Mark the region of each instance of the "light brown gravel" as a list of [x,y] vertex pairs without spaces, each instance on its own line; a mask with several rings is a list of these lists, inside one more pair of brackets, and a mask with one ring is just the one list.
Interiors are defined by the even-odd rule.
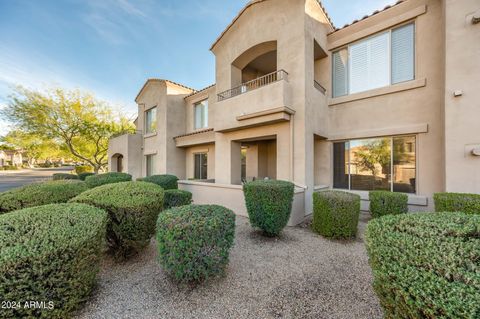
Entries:
[[[286,228],[279,239],[266,238],[251,228],[247,219],[237,216],[236,241],[231,253],[229,266],[225,277],[212,279],[196,287],[178,286],[167,278],[156,261],[156,249],[154,240],[143,253],[129,261],[120,264],[106,258],[103,264],[96,291],[80,312],[78,318],[264,318],[312,318],[319,319],[342,318],[349,319],[362,318],[369,319],[382,318],[382,311],[371,287],[372,278],[362,237],[351,241],[332,241],[315,234],[307,226]],[[365,226],[363,217],[358,229],[363,233]]]

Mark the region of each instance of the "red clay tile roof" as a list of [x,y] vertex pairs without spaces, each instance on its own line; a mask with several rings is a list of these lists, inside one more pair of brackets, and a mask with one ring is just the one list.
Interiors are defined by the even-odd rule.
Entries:
[[192,96],[202,92],[211,88],[215,86],[217,84],[213,83],[215,84],[212,84],[204,88],[194,92],[186,96],[184,99],[186,99]]
[[193,132],[184,134],[174,137],[174,139],[182,137],[194,135],[203,133],[212,131],[215,129],[211,128],[207,128],[207,129],[200,130]]
[[377,14],[387,10],[396,6],[402,3],[408,1],[406,0],[398,0],[395,4],[391,5],[387,5],[387,6],[380,10],[377,10],[370,14],[371,15],[366,15],[361,18],[362,19],[357,19],[348,24],[346,24],[342,27],[341,28],[337,28],[329,34],[331,34],[341,30],[359,22],[364,20]]

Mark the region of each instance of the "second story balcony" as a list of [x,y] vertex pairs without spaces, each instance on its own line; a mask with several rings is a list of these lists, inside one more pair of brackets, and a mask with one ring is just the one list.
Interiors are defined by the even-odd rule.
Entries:
[[218,131],[225,131],[238,129],[246,127],[268,124],[274,122],[289,120],[289,115],[294,113],[291,109],[291,93],[290,85],[288,81],[288,73],[284,70],[278,70],[244,83],[229,90],[222,92],[217,95],[216,117],[215,129]]

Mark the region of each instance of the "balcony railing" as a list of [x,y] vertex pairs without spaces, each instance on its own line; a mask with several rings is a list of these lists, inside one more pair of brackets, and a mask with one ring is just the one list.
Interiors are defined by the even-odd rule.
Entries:
[[223,92],[217,94],[218,101],[222,101],[251,91],[270,84],[282,80],[288,80],[288,73],[284,70],[280,70],[268,74],[250,81],[244,83],[239,86]]
[[326,94],[326,90],[320,83],[315,80],[314,81],[314,87],[320,91],[321,93],[325,95]]

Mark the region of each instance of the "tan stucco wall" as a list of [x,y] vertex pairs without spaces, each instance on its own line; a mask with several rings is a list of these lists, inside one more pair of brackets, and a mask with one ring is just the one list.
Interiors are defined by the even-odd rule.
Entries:
[[143,158],[141,150],[142,141],[143,137],[141,134],[127,134],[111,139],[110,140],[107,154],[109,166],[109,171],[117,171],[116,162],[113,157],[117,154],[121,154],[123,157],[123,163],[124,171],[132,175],[133,179],[135,179],[142,176],[142,162]]
[[[445,158],[446,190],[453,192],[469,192],[480,193],[480,156],[472,156],[471,151],[475,148],[480,148],[480,24],[473,25],[471,21],[474,13],[480,14],[480,1],[476,0],[444,0],[445,8],[445,16],[447,28],[445,33],[446,39],[445,47],[446,51],[445,69],[446,73],[445,84]],[[461,90],[464,94],[459,97],[454,97],[454,91]]]

